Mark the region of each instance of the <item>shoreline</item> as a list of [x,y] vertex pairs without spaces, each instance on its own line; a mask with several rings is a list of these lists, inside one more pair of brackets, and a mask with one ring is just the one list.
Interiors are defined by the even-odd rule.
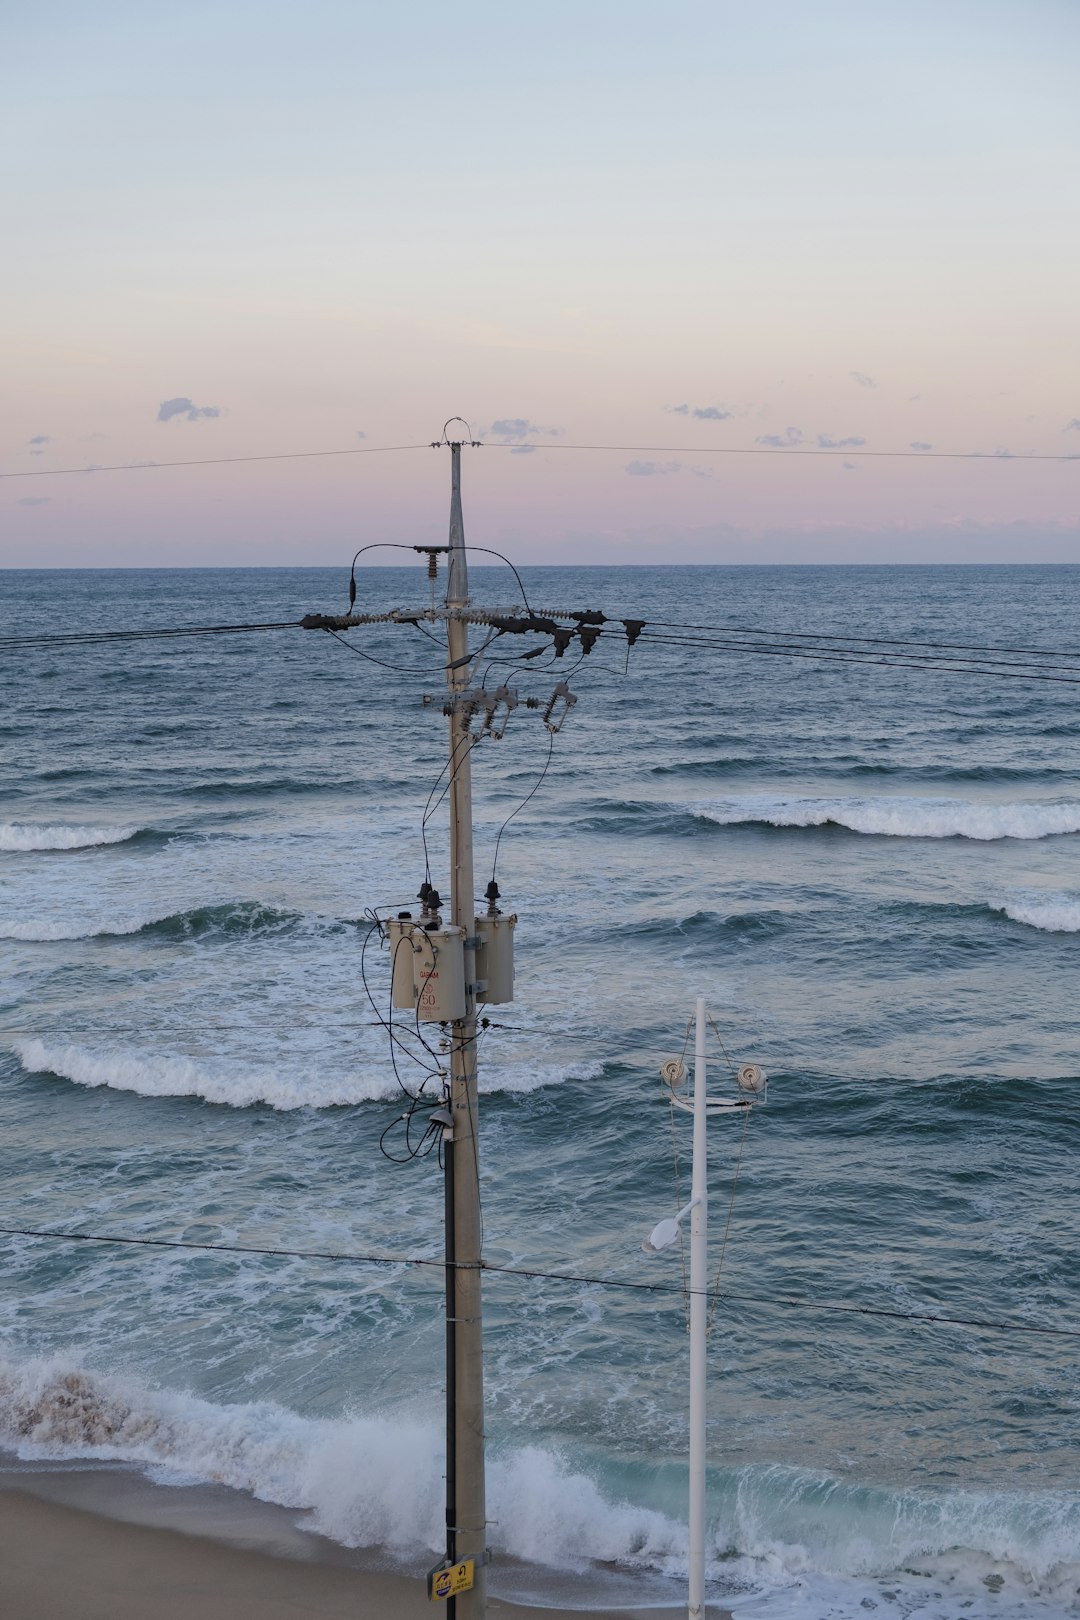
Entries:
[[[441,1609],[426,1596],[426,1562],[411,1571],[370,1550],[346,1548],[302,1527],[295,1512],[254,1501],[226,1488],[158,1486],[129,1469],[8,1467],[0,1469],[0,1565],[4,1570],[5,1613],[26,1620],[144,1620],[282,1620],[408,1620],[435,1620]],[[500,1561],[501,1585],[515,1589],[512,1597],[489,1591],[488,1612],[505,1620],[669,1620],[686,1613],[685,1598],[675,1604],[644,1592],[637,1599],[632,1575],[622,1576],[606,1598],[595,1583],[587,1596],[582,1582],[546,1571],[546,1595],[524,1596],[519,1588],[533,1585],[525,1568],[515,1580],[514,1565]],[[709,1605],[711,1620],[732,1620],[728,1609]]]

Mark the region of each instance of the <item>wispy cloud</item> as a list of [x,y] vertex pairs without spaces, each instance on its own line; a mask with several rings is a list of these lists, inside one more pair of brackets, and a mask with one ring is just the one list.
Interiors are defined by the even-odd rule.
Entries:
[[731,410],[718,405],[694,406],[685,403],[665,408],[671,413],[704,421],[723,421],[732,419],[735,413]]
[[356,435],[357,438],[362,440],[367,438],[367,433],[361,430],[357,430]]
[[41,433],[30,438],[28,442],[30,450],[30,454],[37,456],[43,454],[43,447],[50,442],[50,437]]
[[221,414],[221,409],[216,406],[196,406],[189,397],[176,397],[160,403],[156,419],[160,422],[165,422],[178,417],[192,422],[202,418],[218,418]]
[[765,446],[782,449],[797,446],[804,442],[804,435],[801,429],[797,427],[789,426],[783,434],[771,434],[759,436],[755,442]]
[[514,446],[510,452],[513,455],[530,455],[535,453],[536,446],[529,444]]
[[17,502],[18,505],[32,507],[47,504],[50,498],[41,496],[30,496],[21,498]]
[[629,475],[639,477],[663,476],[677,473],[682,470],[682,464],[676,461],[662,462],[635,460],[625,466],[625,472]]
[[911,441],[909,447],[912,451],[927,452],[933,450],[933,444],[929,442],[919,441]]
[[485,436],[507,443],[523,440],[530,437],[559,437],[563,431],[559,428],[541,426],[523,418],[508,418],[495,420],[486,431]]
[[867,441],[861,437],[853,436],[839,439],[827,434],[818,434],[817,439],[818,448],[833,450],[847,448],[858,448],[866,445]]
[[1070,420],[1062,431],[1080,431],[1080,417],[1077,417]]
[[844,461],[842,465],[844,471],[851,471],[858,470],[857,464],[849,461]]
[[877,387],[875,379],[864,373],[859,371],[849,371],[850,378],[860,386],[864,388],[871,389]]

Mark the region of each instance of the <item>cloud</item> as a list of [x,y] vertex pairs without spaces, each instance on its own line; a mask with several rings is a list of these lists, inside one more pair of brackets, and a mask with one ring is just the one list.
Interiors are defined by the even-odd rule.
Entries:
[[48,503],[50,497],[32,496],[20,498],[17,502],[20,506],[37,506]]
[[39,434],[30,438],[29,443],[32,446],[43,445],[50,442],[49,436],[43,434]]
[[876,387],[876,383],[874,379],[867,374],[857,371],[850,371],[849,375],[860,387],[871,389]]
[[664,407],[667,411],[684,417],[691,416],[699,420],[710,421],[721,421],[730,419],[734,416],[734,412],[718,405],[692,407],[684,403],[676,406]]
[[626,465],[624,470],[628,475],[640,477],[662,476],[681,472],[681,464],[674,461],[664,463],[636,460]]
[[759,436],[755,442],[765,446],[781,449],[797,446],[803,442],[804,436],[800,428],[789,426],[783,435],[773,434]]
[[356,435],[357,439],[366,439],[368,435],[365,431],[357,430]]
[[535,446],[526,444],[516,446],[511,449],[510,453],[516,455],[530,455],[535,452]]
[[550,437],[559,437],[562,429],[541,426],[523,418],[508,418],[495,420],[487,430],[487,435],[505,443],[516,441],[535,436]]
[[933,443],[921,441],[911,441],[909,448],[914,451],[927,452],[933,449]]
[[864,446],[867,442],[864,438],[854,436],[840,439],[834,438],[827,434],[818,434],[817,439],[818,448],[835,450],[845,448],[856,448]]
[[843,470],[852,471],[857,470],[857,464],[849,461],[844,461],[842,465]]
[[50,442],[49,436],[43,434],[39,434],[29,438],[28,443],[31,455],[38,456],[43,454],[43,447]]
[[1080,431],[1080,417],[1077,417],[1070,420],[1062,431]]
[[176,417],[182,417],[189,421],[195,421],[201,418],[217,418],[222,414],[218,406],[196,406],[188,397],[176,397],[160,403],[156,419],[160,422],[166,422]]

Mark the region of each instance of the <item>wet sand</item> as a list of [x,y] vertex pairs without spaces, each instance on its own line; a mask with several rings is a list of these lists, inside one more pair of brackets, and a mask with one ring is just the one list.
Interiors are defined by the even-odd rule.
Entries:
[[[4,1483],[0,1493],[0,1620],[225,1620],[434,1620],[444,1609],[428,1601],[422,1571],[411,1577],[278,1554],[155,1525],[117,1521]],[[570,1620],[587,1612],[591,1620],[660,1620],[685,1614],[685,1608],[609,1608],[586,1611],[521,1605],[490,1597],[487,1608],[494,1620]],[[718,1620],[731,1620],[719,1609],[709,1611]]]

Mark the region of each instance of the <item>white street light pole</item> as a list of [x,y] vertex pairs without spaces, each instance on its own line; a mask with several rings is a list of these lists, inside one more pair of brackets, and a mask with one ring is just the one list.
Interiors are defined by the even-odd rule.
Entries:
[[708,1100],[705,1046],[706,1012],[704,997],[697,997],[693,1101],[678,1095],[686,1074],[682,1061],[676,1058],[662,1065],[661,1074],[670,1088],[673,1106],[693,1114],[693,1150],[691,1199],[676,1215],[659,1221],[641,1247],[647,1252],[659,1252],[679,1238],[682,1221],[690,1215],[690,1409],[689,1432],[689,1567],[688,1620],[704,1620],[705,1525],[706,1521],[706,1355],[708,1263],[707,1252],[708,1194],[707,1117],[748,1108],[765,1101],[766,1075],[756,1064],[745,1064],[735,1075],[739,1098]]
[[690,1411],[689,1434],[689,1620],[701,1620],[704,1612],[706,1392],[707,1244],[708,1196],[707,1153],[707,1078],[705,1048],[705,1000],[698,996],[696,1006],[690,1253]]

